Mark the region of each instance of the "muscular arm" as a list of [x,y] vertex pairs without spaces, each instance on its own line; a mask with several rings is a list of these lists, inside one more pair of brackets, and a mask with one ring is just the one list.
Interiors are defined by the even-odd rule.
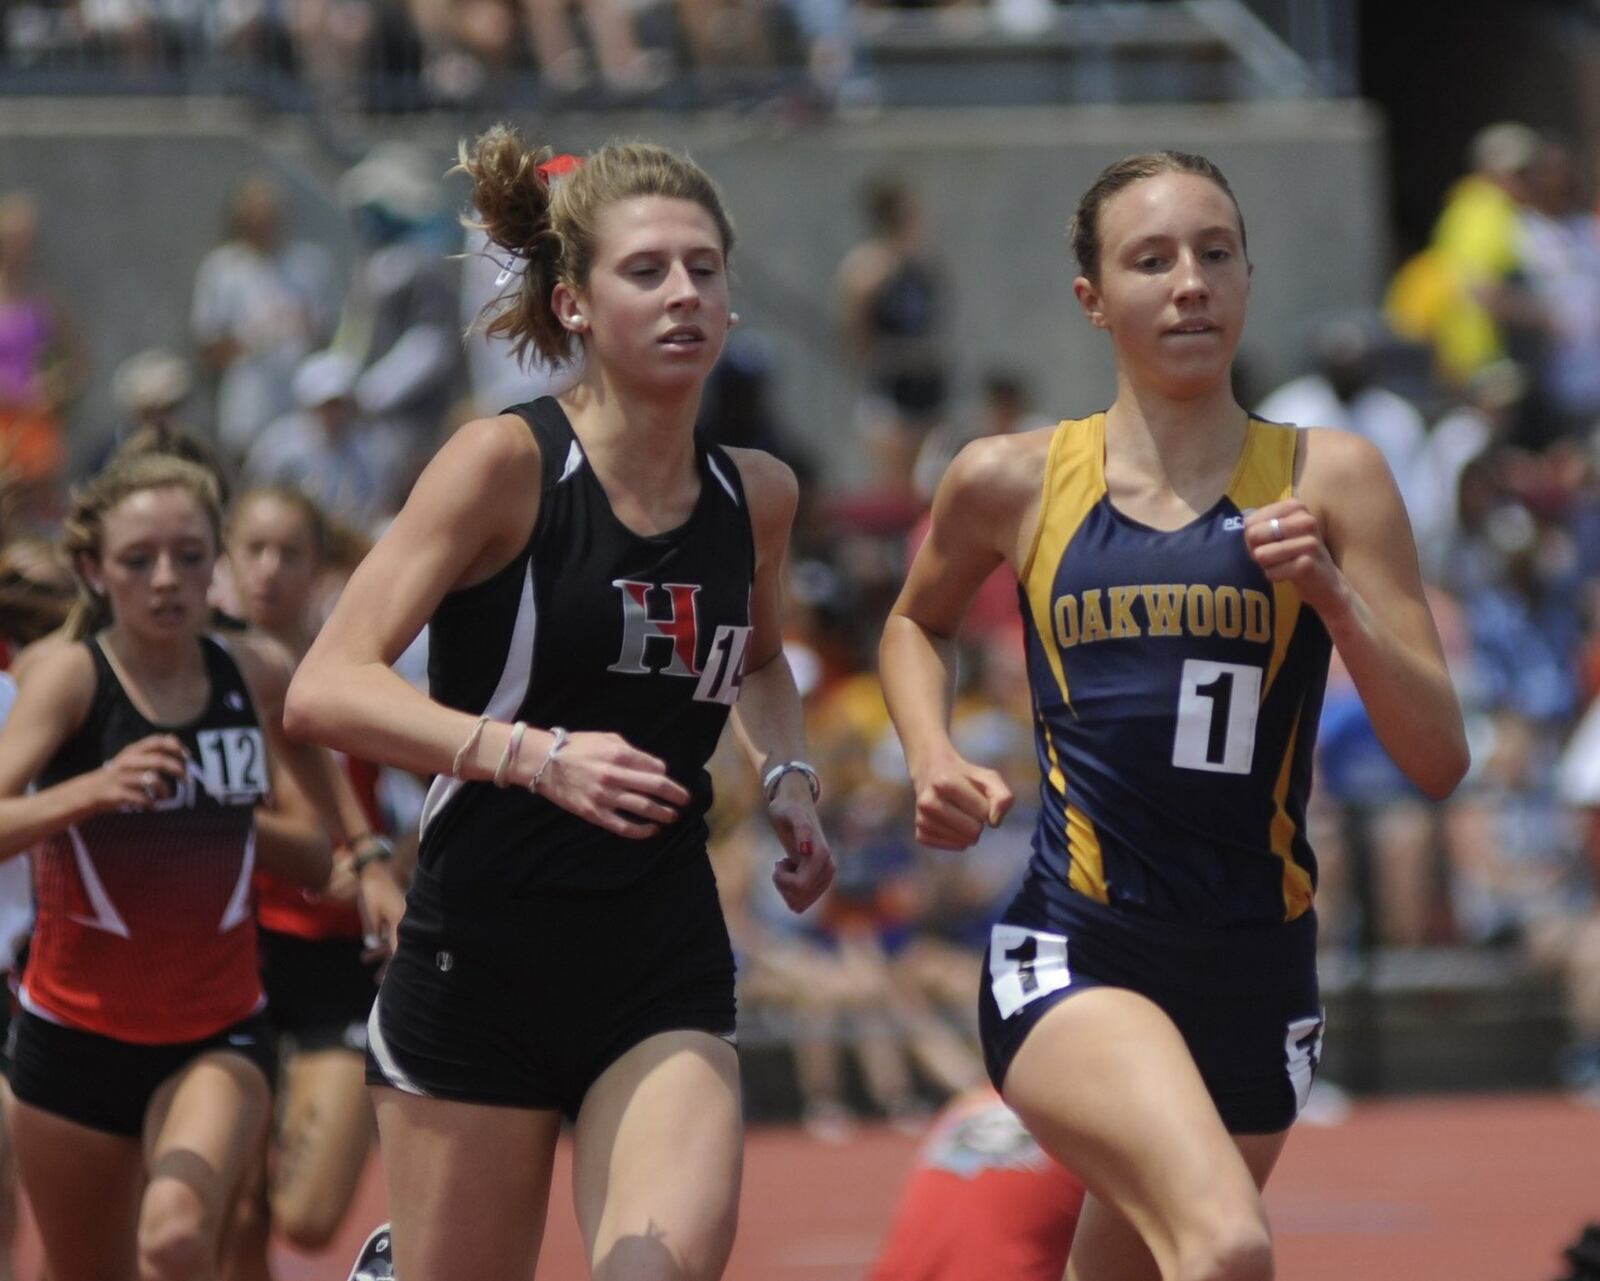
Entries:
[[[1292,580],[1306,602],[1318,611],[1358,689],[1380,741],[1401,770],[1428,795],[1439,800],[1450,793],[1467,770],[1469,759],[1460,707],[1446,667],[1437,631],[1425,600],[1413,536],[1398,490],[1381,455],[1368,441],[1345,432],[1313,428],[1306,435],[1298,501],[1261,508],[1247,518],[1246,537],[1254,555],[1275,581]],[[1273,541],[1267,531],[1272,516],[1279,516],[1284,539]]]
[[[432,701],[390,668],[448,592],[486,578],[510,561],[527,541],[536,515],[541,478],[537,447],[522,420],[504,416],[470,423],[455,434],[425,470],[401,513],[356,571],[290,684],[285,711],[286,733],[426,775],[449,773],[456,753],[474,728],[474,717]],[[509,725],[490,724],[462,764],[465,778],[489,779],[510,735]],[[536,764],[548,748],[551,736],[542,728],[529,730],[518,761]]]
[[1048,441],[1047,432],[977,440],[964,448],[950,466],[935,496],[929,534],[915,557],[904,586],[887,619],[880,647],[880,676],[888,708],[902,742],[918,800],[918,839],[946,848],[963,848],[976,839],[983,823],[998,823],[1012,798],[999,776],[961,761],[950,739],[949,724],[956,673],[955,639],[962,617],[981,584],[1003,561],[1021,564],[1023,531],[1032,529]]
[[[490,780],[512,740],[513,725],[489,721],[474,738],[475,716],[443,706],[411,686],[390,667],[415,637],[448,592],[483,581],[516,558],[534,529],[542,478],[539,451],[524,421],[512,414],[470,423],[455,434],[426,469],[394,523],[359,566],[293,679],[284,715],[287,733],[422,774],[450,774],[465,744],[459,777]],[[665,763],[609,732],[578,731],[571,735],[556,765],[541,776],[540,794],[571,812],[618,835],[640,840],[674,819],[689,793],[666,775]],[[553,727],[528,726],[505,778],[510,786],[528,786],[554,749]]]
[[[803,711],[793,675],[783,651],[781,587],[789,535],[797,503],[796,481],[788,466],[759,451],[734,450],[752,515],[757,559],[751,606],[752,630],[745,671],[733,716],[734,730],[760,776],[779,762],[806,759]],[[808,781],[803,774],[792,772],[782,776],[768,812],[787,853],[774,878],[788,905],[798,912],[812,905],[833,879],[833,862],[816,816]]]

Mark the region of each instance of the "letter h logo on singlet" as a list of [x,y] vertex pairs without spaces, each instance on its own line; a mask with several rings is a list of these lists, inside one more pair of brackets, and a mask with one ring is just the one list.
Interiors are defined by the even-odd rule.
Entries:
[[[618,579],[613,582],[621,593],[623,618],[622,641],[618,659],[606,669],[619,674],[646,675],[656,672],[666,675],[692,677],[700,675],[697,662],[698,642],[697,601],[700,585],[666,584],[659,587],[646,582]],[[670,655],[665,667],[652,667],[647,663],[648,647],[652,640],[671,642]],[[652,617],[649,601],[652,591],[666,592],[671,606],[665,617]]]

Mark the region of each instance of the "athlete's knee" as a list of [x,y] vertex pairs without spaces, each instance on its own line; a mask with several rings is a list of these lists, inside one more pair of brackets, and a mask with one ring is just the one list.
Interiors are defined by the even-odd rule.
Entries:
[[1180,1258],[1178,1281],[1273,1281],[1274,1271],[1272,1242],[1267,1226],[1259,1216],[1242,1216],[1231,1222],[1216,1223],[1200,1238],[1190,1243]]
[[622,1237],[591,1259],[591,1274],[596,1281],[609,1281],[624,1277],[639,1281],[718,1281],[722,1276],[732,1244],[730,1232],[726,1241],[720,1239],[679,1244],[675,1249],[659,1237],[648,1234]]
[[141,1208],[138,1229],[138,1267],[141,1281],[185,1281],[210,1275],[216,1264],[216,1236],[206,1204],[193,1188],[179,1180],[157,1178],[147,1189]]
[[334,1198],[327,1198],[321,1201],[305,1197],[287,1197],[274,1200],[273,1223],[278,1232],[295,1248],[308,1252],[319,1252],[330,1245],[342,1222],[344,1206],[333,1204]]

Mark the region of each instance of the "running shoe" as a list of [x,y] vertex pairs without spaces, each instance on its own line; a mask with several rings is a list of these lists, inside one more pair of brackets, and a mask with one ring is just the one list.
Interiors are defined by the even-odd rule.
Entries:
[[395,1275],[392,1256],[390,1224],[384,1223],[373,1230],[363,1245],[347,1281],[394,1281]]

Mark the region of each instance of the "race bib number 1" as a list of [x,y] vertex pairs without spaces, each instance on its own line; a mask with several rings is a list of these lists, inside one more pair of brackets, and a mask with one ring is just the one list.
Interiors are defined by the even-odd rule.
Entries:
[[1070,986],[1071,976],[1067,956],[1066,936],[1039,932],[1008,924],[995,924],[991,933],[989,966],[992,994],[1002,1018],[1009,1018],[1033,1000]]

